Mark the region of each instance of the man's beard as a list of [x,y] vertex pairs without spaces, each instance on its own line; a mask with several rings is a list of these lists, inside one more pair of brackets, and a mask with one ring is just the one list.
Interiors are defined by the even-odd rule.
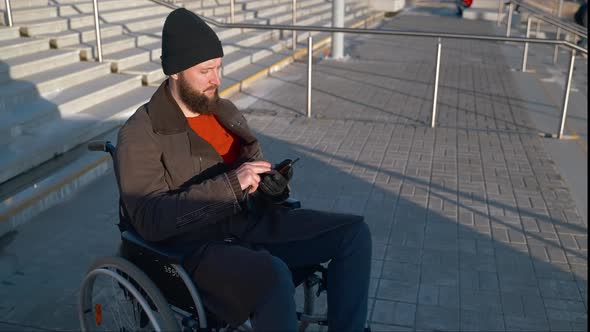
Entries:
[[187,81],[181,78],[178,80],[179,88],[179,94],[180,98],[184,104],[188,107],[189,111],[196,114],[214,114],[218,107],[219,97],[217,87],[213,86],[209,87],[205,91],[212,89],[215,89],[215,94],[211,97],[210,97],[191,88]]

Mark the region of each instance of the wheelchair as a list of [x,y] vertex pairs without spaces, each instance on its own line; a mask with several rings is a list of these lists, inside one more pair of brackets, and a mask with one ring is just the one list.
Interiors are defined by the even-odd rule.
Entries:
[[[120,199],[119,214],[121,235],[121,247],[117,256],[103,257],[95,261],[89,269],[82,283],[79,296],[78,313],[82,331],[175,331],[190,332],[253,331],[249,320],[238,326],[230,326],[211,313],[204,304],[199,294],[198,286],[193,283],[189,275],[182,265],[190,253],[176,252],[155,243],[146,242],[132,229],[121,228],[121,223],[125,222],[126,214]],[[305,331],[310,324],[327,325],[326,314],[315,314],[315,301],[327,288],[327,270],[321,265],[314,265],[292,271],[294,286],[303,285],[303,309],[296,313],[299,321],[299,331]],[[88,150],[107,152],[114,159],[115,146],[107,141],[95,141],[88,144]],[[291,199],[281,203],[291,208],[300,208],[300,202]]]

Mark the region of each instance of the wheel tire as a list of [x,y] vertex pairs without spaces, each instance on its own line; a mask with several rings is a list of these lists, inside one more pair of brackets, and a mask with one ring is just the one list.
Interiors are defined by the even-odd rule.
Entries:
[[[147,275],[132,263],[120,257],[111,256],[98,259],[88,270],[88,273],[83,282],[80,294],[80,301],[78,306],[80,323],[82,331],[92,331],[96,330],[97,324],[95,320],[95,307],[93,301],[93,288],[96,279],[99,275],[111,278],[117,282],[119,287],[131,297],[137,301],[137,299],[126,286],[116,281],[113,277],[102,273],[90,276],[91,272],[101,269],[107,269],[130,281],[133,285],[147,301],[149,305],[155,307],[158,314],[158,322],[162,331],[179,331],[180,329],[172,311],[168,303],[158,288]],[[154,326],[154,322],[149,320],[146,314],[145,318]]]

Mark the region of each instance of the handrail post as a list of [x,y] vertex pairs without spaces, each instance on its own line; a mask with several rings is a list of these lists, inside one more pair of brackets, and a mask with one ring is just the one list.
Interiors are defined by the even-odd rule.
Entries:
[[6,13],[7,13],[8,26],[11,27],[13,26],[12,14],[11,11],[10,0],[5,0]]
[[98,5],[97,0],[93,0],[94,13],[95,29],[96,40],[97,48],[98,62],[103,62],[102,51],[101,38],[100,27],[98,11]]
[[499,4],[498,8],[497,25],[498,26],[502,25],[501,24],[501,18],[503,10],[504,0],[498,0]]
[[309,33],[308,40],[308,55],[307,78],[307,117],[310,118],[311,116],[311,109],[312,105],[311,101],[312,95],[312,68],[313,46],[313,39],[311,33]]
[[[297,0],[292,0],[292,25],[294,25],[294,27],[297,23],[297,8],[296,10],[297,4]],[[292,32],[292,49],[295,50],[296,50],[297,46],[296,47],[297,41],[297,32],[298,31],[294,30]]]
[[572,49],[569,68],[568,75],[565,87],[562,108],[562,115],[558,135],[558,139],[562,139],[567,115],[567,111],[569,99],[570,89],[571,91],[571,85],[573,74],[576,50]]
[[[332,0],[332,27],[339,28],[344,27],[344,13],[345,9],[344,0]],[[337,59],[342,59],[344,56],[344,37],[343,33],[339,32],[333,32],[332,35],[332,58]]]
[[[553,64],[557,64],[558,57],[558,53],[559,45],[555,45],[553,59]],[[562,14],[563,2],[563,0],[560,0],[559,3],[557,14],[558,18],[561,18]],[[556,36],[556,40],[558,40],[560,39],[561,31],[561,27],[559,26],[557,27]]]
[[510,37],[512,19],[514,7],[514,5],[511,1],[510,3],[509,7],[509,11],[507,23],[506,37]]
[[542,20],[538,19],[536,21],[536,31],[535,38],[539,39],[540,31],[541,21]]
[[[529,44],[528,42],[525,42],[524,50],[523,54],[522,71],[522,72],[526,72],[527,60]],[[527,18],[527,23],[526,38],[528,39],[530,35],[531,26],[532,24],[532,20],[533,16],[529,15],[528,20]]]
[[437,50],[436,64],[435,71],[435,78],[434,87],[433,100],[432,113],[432,117],[431,128],[435,128],[436,119],[437,111],[437,99],[438,91],[439,73],[440,69],[441,47],[441,40],[440,38],[438,39]]
[[230,0],[230,21],[232,24],[235,23],[235,0]]

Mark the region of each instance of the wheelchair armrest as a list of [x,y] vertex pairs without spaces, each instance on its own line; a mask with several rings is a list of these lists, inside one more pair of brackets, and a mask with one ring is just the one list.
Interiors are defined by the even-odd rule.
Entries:
[[278,205],[291,209],[296,209],[301,208],[301,202],[298,200],[291,198],[287,198],[287,199],[279,203],[278,204]]
[[122,231],[121,236],[123,241],[135,246],[148,252],[153,255],[158,256],[164,261],[169,263],[182,264],[188,253],[186,252],[182,252],[168,248],[163,245],[159,245],[151,242],[146,241],[142,238],[139,235],[136,231],[132,230],[127,230],[123,232]]

